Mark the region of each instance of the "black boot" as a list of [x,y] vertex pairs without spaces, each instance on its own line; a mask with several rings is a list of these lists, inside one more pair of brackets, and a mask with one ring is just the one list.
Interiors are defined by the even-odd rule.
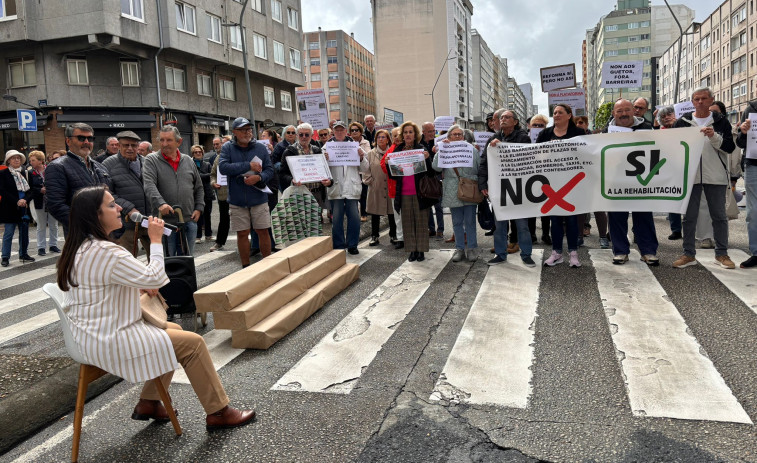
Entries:
[[395,245],[395,249],[403,249],[404,247],[404,241],[400,240],[398,241],[397,241]]
[[416,261],[424,261],[425,259],[424,253],[423,252],[419,252],[417,253],[416,254]]
[[411,262],[415,261],[417,257],[417,253],[415,252],[410,252],[410,254],[408,260],[409,261]]
[[369,246],[376,246],[380,244],[379,241],[379,237],[377,236],[373,236],[369,244]]

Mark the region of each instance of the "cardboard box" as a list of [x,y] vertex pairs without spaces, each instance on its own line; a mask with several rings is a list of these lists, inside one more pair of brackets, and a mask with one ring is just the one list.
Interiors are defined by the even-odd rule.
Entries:
[[331,251],[333,249],[331,236],[322,236],[320,237],[312,237],[306,238],[278,252],[274,256],[277,258],[287,258],[289,262],[289,272],[293,273]]
[[290,302],[248,330],[232,330],[232,348],[243,348],[266,349],[292,331],[319,309],[329,300],[346,288],[359,277],[359,266],[355,264],[346,264]]
[[262,291],[238,306],[228,311],[214,313],[214,324],[216,329],[245,330],[253,326],[299,296],[308,289],[303,278],[294,274],[287,277]]
[[291,274],[303,279],[307,288],[311,288],[318,283],[346,264],[346,253],[342,250],[332,250]]
[[194,293],[194,299],[198,312],[214,312],[227,311],[241,304],[262,291],[288,276],[290,272],[288,259],[272,255],[246,268],[242,269],[199,290]]

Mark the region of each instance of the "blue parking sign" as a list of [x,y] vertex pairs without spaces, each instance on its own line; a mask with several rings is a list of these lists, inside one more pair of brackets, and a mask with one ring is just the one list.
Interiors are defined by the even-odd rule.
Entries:
[[37,116],[35,110],[27,109],[17,109],[17,113],[18,131],[37,131]]

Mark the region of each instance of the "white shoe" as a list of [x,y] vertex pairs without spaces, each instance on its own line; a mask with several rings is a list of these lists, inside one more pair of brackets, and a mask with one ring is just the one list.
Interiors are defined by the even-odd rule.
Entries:
[[216,243],[208,250],[211,252],[216,251],[220,251],[224,250],[224,246]]
[[466,257],[465,250],[461,249],[456,249],[453,254],[452,259],[453,262],[459,262],[463,260]]
[[564,262],[562,253],[558,253],[557,251],[553,250],[550,256],[544,263],[544,265],[549,266],[554,266],[558,264],[562,264]]
[[578,268],[582,265],[581,264],[579,260],[577,251],[570,251],[569,256],[569,264],[571,268]]

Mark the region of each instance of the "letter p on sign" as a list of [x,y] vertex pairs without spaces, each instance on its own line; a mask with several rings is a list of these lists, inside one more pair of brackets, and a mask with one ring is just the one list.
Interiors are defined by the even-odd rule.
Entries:
[[36,111],[27,109],[17,109],[17,113],[18,131],[37,131],[37,124]]

